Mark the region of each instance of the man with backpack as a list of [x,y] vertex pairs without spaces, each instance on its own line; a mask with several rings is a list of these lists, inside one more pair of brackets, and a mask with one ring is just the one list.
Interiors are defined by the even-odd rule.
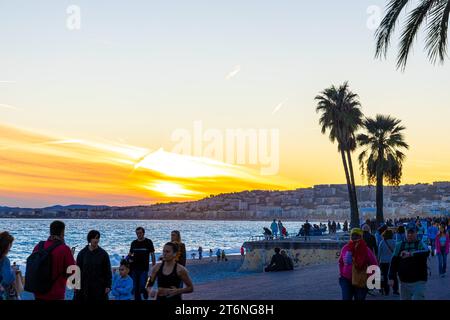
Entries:
[[68,275],[67,270],[68,266],[76,265],[71,249],[64,243],[65,225],[62,221],[53,221],[50,226],[50,236],[46,241],[42,241],[34,248],[33,252],[27,259],[26,273],[25,290],[34,293],[36,300],[65,300],[66,284]]
[[389,273],[390,286],[394,285],[395,274],[398,274],[400,281],[400,295],[402,300],[421,300],[425,299],[425,286],[428,279],[428,274],[427,259],[430,253],[428,247],[421,241],[417,238],[417,226],[413,223],[406,227],[407,234],[406,239],[398,243],[397,244],[391,261],[391,265]]

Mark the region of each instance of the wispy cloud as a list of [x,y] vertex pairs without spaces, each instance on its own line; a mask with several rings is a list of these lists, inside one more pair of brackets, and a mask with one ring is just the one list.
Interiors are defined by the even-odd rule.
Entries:
[[289,99],[287,98],[281,102],[273,109],[272,114],[274,114],[278,112],[287,101]]
[[19,108],[8,104],[0,104],[0,108],[2,108],[12,110],[18,111],[22,109]]
[[229,80],[233,78],[241,71],[241,66],[239,65],[237,65],[226,75],[225,79],[228,80]]

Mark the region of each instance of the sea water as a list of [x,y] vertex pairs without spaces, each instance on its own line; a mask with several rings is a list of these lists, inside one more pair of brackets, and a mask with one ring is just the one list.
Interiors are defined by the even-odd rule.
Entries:
[[[253,236],[262,235],[263,227],[270,227],[271,221],[247,221],[159,220],[134,220],[69,219],[63,220],[66,224],[65,239],[66,244],[71,247],[77,246],[75,256],[87,243],[86,237],[89,231],[95,229],[101,233],[100,246],[108,252],[113,266],[118,266],[121,257],[128,254],[131,242],[136,238],[135,231],[136,227],[141,226],[145,228],[146,232],[145,236],[153,241],[157,258],[161,252],[163,245],[170,240],[170,234],[172,230],[179,230],[187,251],[187,259],[191,258],[192,253],[196,253],[198,259],[198,249],[200,245],[203,249],[203,257],[209,257],[209,250],[213,249],[213,257],[218,249],[222,249],[228,254],[238,254],[243,243]],[[11,251],[8,255],[11,262],[15,262],[23,271],[26,259],[38,242],[48,238],[51,219],[0,219],[0,231],[9,231],[15,238]],[[289,234],[297,234],[303,222],[287,221],[283,223]]]

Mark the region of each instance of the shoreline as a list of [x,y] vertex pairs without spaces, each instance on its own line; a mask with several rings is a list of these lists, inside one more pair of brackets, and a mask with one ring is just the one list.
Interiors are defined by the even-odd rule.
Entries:
[[[84,218],[82,217],[78,218],[50,217],[1,217],[0,213],[1,220],[63,220],[67,221],[74,220],[99,220],[103,221],[107,220],[122,221],[221,221],[225,222],[230,221],[252,221],[270,223],[271,219],[269,218],[265,220],[261,218],[255,219],[248,218],[242,219],[235,218],[225,219],[206,219],[202,218],[197,219],[193,219],[167,218],[163,219],[159,218],[126,218],[101,218],[97,217],[93,218]],[[327,218],[329,219],[322,218],[306,217],[302,219],[283,218],[282,221],[291,222],[304,222],[307,220],[314,222],[327,222],[328,220],[332,221],[341,222],[346,220],[343,218]]]

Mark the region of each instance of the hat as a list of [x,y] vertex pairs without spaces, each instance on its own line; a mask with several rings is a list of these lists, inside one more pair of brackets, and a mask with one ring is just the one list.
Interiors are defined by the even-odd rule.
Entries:
[[363,230],[359,228],[353,228],[350,233],[350,235],[356,234],[360,236],[364,235],[363,234]]
[[409,223],[406,227],[406,231],[409,232],[417,232],[417,226],[413,223]]

